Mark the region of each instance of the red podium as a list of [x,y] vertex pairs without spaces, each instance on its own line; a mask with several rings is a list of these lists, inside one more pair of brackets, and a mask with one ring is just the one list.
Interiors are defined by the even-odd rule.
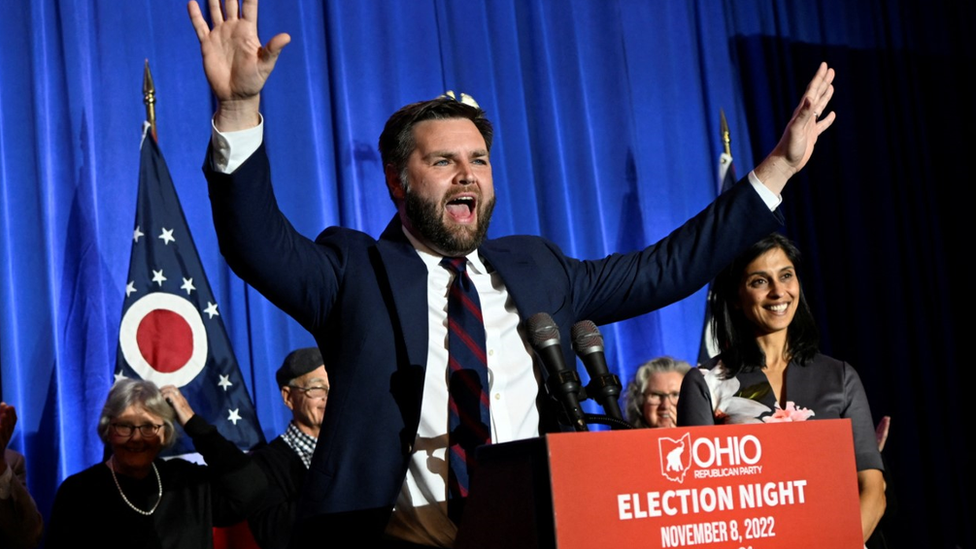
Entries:
[[482,447],[478,452],[479,467],[456,542],[456,549],[501,548],[668,548],[701,547],[710,549],[817,548],[862,548],[862,542],[852,433],[849,420],[818,420],[790,423],[552,434],[538,439]]

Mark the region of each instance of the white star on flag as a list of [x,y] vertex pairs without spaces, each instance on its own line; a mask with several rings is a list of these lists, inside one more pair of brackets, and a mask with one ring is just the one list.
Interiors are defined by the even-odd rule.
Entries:
[[237,421],[242,419],[239,414],[239,408],[237,409],[229,410],[228,422],[229,420],[236,426]]
[[157,283],[161,287],[163,282],[169,279],[163,276],[163,270],[158,270],[153,269],[153,276],[152,281]]
[[211,320],[215,316],[219,316],[217,309],[217,304],[208,301],[208,305],[204,311],[208,316]]
[[133,239],[134,243],[138,243],[139,238],[145,234],[140,230],[138,226],[134,229],[133,234]]
[[226,392],[229,387],[233,385],[229,380],[229,375],[219,375],[219,379],[218,386],[222,388]]
[[196,289],[193,284],[193,278],[186,279],[188,278],[183,278],[183,284],[180,288],[186,291],[187,295],[189,295]]
[[171,242],[175,241],[175,238],[173,236],[173,229],[169,229],[163,228],[161,234],[158,238],[162,239],[167,246]]
[[126,379],[126,377],[122,371],[121,370],[114,374],[114,381],[117,382],[122,379]]
[[127,284],[126,289],[126,297],[128,297],[133,293],[137,291],[134,285],[134,281],[131,281]]

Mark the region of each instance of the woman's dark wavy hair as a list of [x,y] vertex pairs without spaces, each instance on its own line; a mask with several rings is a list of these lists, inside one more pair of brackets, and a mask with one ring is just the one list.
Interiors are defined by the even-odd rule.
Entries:
[[[722,361],[728,371],[728,377],[732,377],[739,372],[759,370],[766,365],[766,357],[757,342],[753,324],[745,317],[739,304],[739,293],[745,269],[752,261],[769,251],[777,248],[782,250],[793,264],[798,274],[800,267],[801,253],[791,241],[779,233],[772,233],[750,247],[719,273],[713,284],[713,291],[709,299],[712,312],[712,329],[718,340]],[[818,351],[819,336],[814,319],[800,284],[798,308],[788,330],[786,351],[791,361],[804,366]]]

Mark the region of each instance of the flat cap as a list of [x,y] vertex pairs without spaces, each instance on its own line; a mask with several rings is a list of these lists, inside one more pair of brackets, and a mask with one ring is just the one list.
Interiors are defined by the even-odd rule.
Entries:
[[314,370],[323,365],[323,360],[320,352],[317,347],[307,347],[298,349],[293,351],[286,356],[282,365],[276,372],[276,380],[280,388],[288,385],[290,381]]

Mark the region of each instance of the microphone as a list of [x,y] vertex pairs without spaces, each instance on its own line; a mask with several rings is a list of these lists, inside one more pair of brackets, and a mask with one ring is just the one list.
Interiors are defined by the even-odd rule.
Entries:
[[608,416],[622,421],[623,417],[619,408],[618,399],[622,387],[618,376],[609,372],[606,361],[603,338],[594,322],[587,320],[575,323],[571,330],[572,338],[572,347],[583,363],[590,377],[590,382],[586,387],[586,394],[591,396],[601,404]]
[[556,396],[562,404],[570,422],[576,431],[588,431],[583,412],[579,404],[578,396],[581,386],[581,382],[577,372],[568,368],[565,363],[561,345],[558,327],[549,314],[545,313],[537,313],[527,320],[527,328],[530,344],[549,374],[547,384],[550,393]]

